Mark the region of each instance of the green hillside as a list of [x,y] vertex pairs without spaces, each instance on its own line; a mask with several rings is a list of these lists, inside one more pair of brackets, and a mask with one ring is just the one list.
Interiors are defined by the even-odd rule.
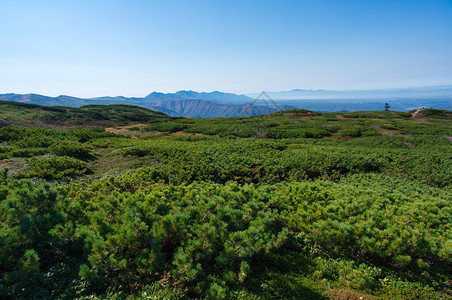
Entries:
[[[121,299],[450,299],[452,274],[452,157],[450,152],[452,139],[452,117],[448,111],[428,110],[408,113],[398,112],[362,112],[322,114],[305,110],[294,110],[247,118],[174,119],[140,108],[128,106],[86,106],[79,110],[25,106],[24,114],[9,108],[1,117],[11,124],[36,124],[41,127],[3,126],[0,132],[0,298]],[[67,129],[76,120],[83,120],[84,128],[59,130],[62,119]],[[42,122],[45,114],[61,117],[49,123]],[[30,116],[35,111],[39,115],[37,124]],[[102,124],[110,129],[98,128]],[[94,121],[97,128],[90,128]]]
[[90,126],[107,127],[132,124],[141,122],[145,123],[148,122],[163,121],[171,119],[171,118],[162,113],[153,111],[140,107],[129,105],[89,105],[78,108],[55,106],[45,106],[6,101],[0,101],[0,120],[1,124],[22,125],[40,127],[69,128],[85,127]]

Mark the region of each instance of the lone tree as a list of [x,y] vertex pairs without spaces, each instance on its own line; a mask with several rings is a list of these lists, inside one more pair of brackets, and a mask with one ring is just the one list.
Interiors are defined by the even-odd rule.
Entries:
[[385,103],[384,109],[385,111],[389,111],[389,108],[392,107],[388,104],[390,103]]

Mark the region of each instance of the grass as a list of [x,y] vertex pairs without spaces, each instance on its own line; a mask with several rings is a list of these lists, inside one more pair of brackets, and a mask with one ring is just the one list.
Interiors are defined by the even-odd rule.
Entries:
[[142,167],[150,167],[162,165],[150,157],[141,157],[123,156],[119,150],[108,148],[95,148],[96,152],[99,154],[98,159],[88,162],[87,166],[93,173],[94,177],[118,176],[123,174],[129,172],[136,170]]

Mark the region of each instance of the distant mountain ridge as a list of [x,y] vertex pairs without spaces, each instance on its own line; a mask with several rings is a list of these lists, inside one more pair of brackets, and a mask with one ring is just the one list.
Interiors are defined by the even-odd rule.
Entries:
[[[379,98],[415,98],[438,97],[447,97],[452,98],[452,85],[443,85],[439,86],[422,87],[412,88],[398,88],[386,89],[364,90],[327,90],[321,89],[317,90],[295,89],[288,91],[271,92],[266,92],[269,97],[276,100],[288,100],[311,99],[351,99],[356,98],[363,99],[370,98],[374,99]],[[251,97],[255,97],[259,94],[247,94]]]
[[119,100],[121,101],[125,100],[129,101],[148,102],[155,102],[169,100],[173,101],[182,100],[203,100],[219,102],[224,103],[239,103],[243,104],[248,103],[253,101],[253,98],[243,95],[239,95],[231,93],[226,93],[217,91],[211,92],[199,92],[182,90],[175,93],[169,93],[153,92],[146,96],[142,98],[129,98],[121,96],[115,97],[99,97],[87,99],[88,100],[106,100],[115,101]]
[[80,107],[86,105],[92,105],[125,104],[134,105],[162,112],[172,116],[178,116],[194,118],[223,117],[241,117],[272,113],[277,111],[298,108],[322,112],[341,112],[363,110],[383,110],[385,102],[389,102],[393,110],[406,111],[423,107],[430,107],[440,109],[452,110],[452,85],[399,89],[361,90],[337,91],[331,90],[311,90],[295,89],[290,91],[274,92],[267,92],[269,100],[255,100],[259,94],[240,95],[216,91],[212,92],[200,92],[183,90],[175,93],[167,93],[153,92],[144,97],[109,96],[92,98],[80,98],[63,95],[52,97],[35,94],[0,94],[0,100],[4,100],[50,106],[59,106]]
[[165,113],[171,116],[179,116],[196,118],[249,116],[272,113],[281,110],[296,108],[288,105],[276,105],[260,102],[264,105],[258,105],[253,99],[243,95],[238,95],[230,93],[224,93],[216,91],[211,93],[188,91],[180,91],[173,94],[169,94],[154,92],[143,98],[118,96],[114,97],[80,98],[62,95],[57,97],[51,97],[34,94],[4,94],[0,95],[0,100],[11,101],[49,106],[59,106],[80,107],[86,105],[100,105],[123,104],[134,105]]
[[152,105],[152,109],[163,112],[171,116],[175,116],[180,115],[193,118],[229,117],[246,116],[252,116],[272,113],[281,110],[293,109],[294,106],[285,105],[277,106],[264,106],[248,104],[243,105],[223,103],[219,103],[214,101],[195,99],[188,99],[184,100],[169,100],[156,102]]

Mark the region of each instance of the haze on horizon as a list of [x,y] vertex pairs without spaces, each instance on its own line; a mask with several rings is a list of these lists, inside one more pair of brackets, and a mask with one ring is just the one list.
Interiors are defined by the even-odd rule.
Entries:
[[0,0],[0,93],[33,93],[55,96],[63,94],[81,97],[112,96],[144,96],[152,91],[173,92],[180,90],[212,91],[217,90],[242,94],[265,91],[279,91],[297,89],[371,89],[443,85],[452,84],[452,1],[287,1],[147,1],[103,1]]

